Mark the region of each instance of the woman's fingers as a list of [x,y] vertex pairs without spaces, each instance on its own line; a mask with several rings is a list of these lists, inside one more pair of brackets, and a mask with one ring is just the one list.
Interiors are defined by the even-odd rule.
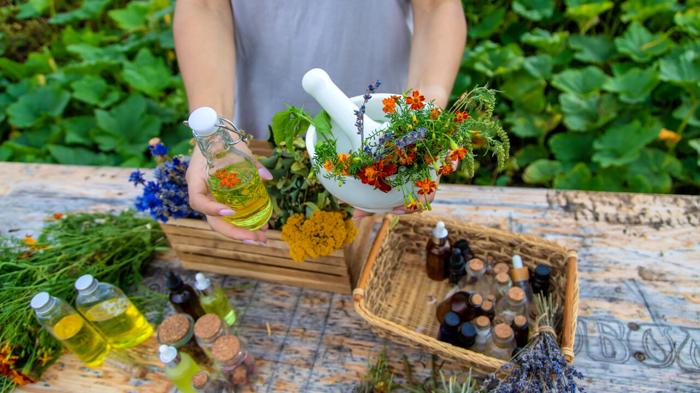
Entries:
[[254,162],[257,168],[260,176],[263,180],[272,180],[273,176],[267,168],[265,167],[256,159]]
[[229,216],[234,214],[235,212],[227,206],[217,202],[210,196],[204,180],[200,178],[192,177],[188,181],[188,195],[190,207],[195,210],[207,216]]
[[266,233],[267,227],[256,231],[251,231],[239,228],[238,228],[218,217],[208,216],[207,220],[212,229],[229,238],[251,244],[263,244],[267,242]]

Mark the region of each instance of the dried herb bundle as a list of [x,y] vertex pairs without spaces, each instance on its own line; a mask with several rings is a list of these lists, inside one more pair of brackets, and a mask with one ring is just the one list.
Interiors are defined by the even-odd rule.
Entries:
[[[165,245],[165,239],[159,227],[151,220],[138,217],[132,212],[124,212],[118,215],[104,214],[82,214],[56,215],[54,220],[48,222],[38,239],[27,237],[23,240],[5,238],[0,240],[0,321],[0,332],[0,393],[12,392],[15,385],[32,382],[62,353],[62,347],[36,321],[29,305],[31,297],[42,290],[73,304],[77,293],[73,288],[74,279],[83,274],[91,274],[99,280],[114,284],[127,291],[137,287],[141,279],[141,269],[159,247]],[[146,291],[143,297],[131,298],[146,311],[164,308],[166,299],[162,295]]]

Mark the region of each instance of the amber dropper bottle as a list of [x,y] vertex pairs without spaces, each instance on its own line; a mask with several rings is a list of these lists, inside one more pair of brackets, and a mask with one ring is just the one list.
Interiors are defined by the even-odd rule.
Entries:
[[170,292],[169,297],[170,302],[177,311],[188,314],[195,320],[206,314],[201,305],[197,295],[191,286],[183,282],[180,277],[171,272],[168,272],[167,277],[167,286]]

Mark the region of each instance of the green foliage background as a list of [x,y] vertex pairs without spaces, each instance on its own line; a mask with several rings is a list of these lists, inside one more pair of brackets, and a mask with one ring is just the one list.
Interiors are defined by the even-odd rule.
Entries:
[[[454,94],[485,83],[502,92],[496,113],[513,133],[513,156],[504,175],[495,173],[494,167],[481,166],[474,181],[479,184],[517,185],[528,184],[552,187],[616,191],[700,193],[700,1],[650,0],[605,1],[601,0],[527,0],[486,2],[464,0],[465,12],[469,25],[469,39]],[[52,0],[0,1],[0,160],[99,165],[148,166],[146,142],[157,135],[178,152],[187,151],[189,133],[179,122],[186,113],[186,102],[174,55],[171,31],[173,0]],[[662,127],[675,132],[682,138],[676,144],[658,139]],[[457,174],[449,179],[454,182],[467,182]]]

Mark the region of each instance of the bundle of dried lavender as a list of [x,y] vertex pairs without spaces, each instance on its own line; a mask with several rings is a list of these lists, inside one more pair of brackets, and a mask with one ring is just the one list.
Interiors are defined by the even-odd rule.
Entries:
[[508,376],[499,381],[494,374],[485,382],[486,390],[501,393],[531,392],[536,393],[565,392],[569,393],[584,392],[583,388],[577,385],[576,380],[584,377],[574,367],[566,363],[565,359],[557,343],[555,329],[559,305],[553,301],[552,296],[535,295],[535,303],[538,317],[536,322],[535,333],[526,346],[513,358],[511,362],[502,367],[502,371],[507,372]]

